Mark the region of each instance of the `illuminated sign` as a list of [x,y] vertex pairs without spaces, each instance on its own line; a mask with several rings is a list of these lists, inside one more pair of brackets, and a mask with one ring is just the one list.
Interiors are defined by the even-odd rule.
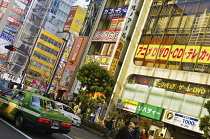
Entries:
[[111,56],[96,55],[87,55],[85,60],[85,64],[92,63],[90,62],[99,63],[100,66],[104,67],[108,67],[108,66],[110,62]]

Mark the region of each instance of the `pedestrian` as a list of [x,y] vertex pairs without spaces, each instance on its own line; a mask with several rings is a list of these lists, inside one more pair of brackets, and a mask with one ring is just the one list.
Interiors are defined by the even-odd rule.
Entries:
[[137,125],[139,123],[139,119],[137,117],[133,117],[132,119],[131,117],[130,123],[129,125],[125,125],[124,127],[119,130],[115,138],[116,139],[140,139],[141,137],[140,138],[140,133],[139,129]]
[[145,129],[142,130],[141,138],[143,139],[147,139],[148,137],[148,135]]
[[165,139],[163,137],[163,133],[161,133],[160,136],[159,135],[157,139]]
[[110,119],[112,120],[107,121],[105,125],[107,130],[106,131],[106,135],[105,135],[107,139],[109,138],[111,132],[114,128],[114,118]]
[[124,128],[125,124],[124,119],[121,119],[118,125],[119,131],[123,126]]

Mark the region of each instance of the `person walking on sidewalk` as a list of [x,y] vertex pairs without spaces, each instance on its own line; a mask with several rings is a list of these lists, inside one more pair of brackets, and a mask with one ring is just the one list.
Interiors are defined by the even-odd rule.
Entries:
[[109,121],[107,121],[105,125],[107,129],[105,137],[106,138],[108,139],[111,132],[114,128],[114,118],[113,118]]
[[137,126],[138,122],[139,124],[139,119],[137,117],[133,117],[132,119],[131,117],[130,123],[129,125],[125,125],[124,127],[120,129],[115,138],[116,139],[140,139],[141,137],[140,132]]

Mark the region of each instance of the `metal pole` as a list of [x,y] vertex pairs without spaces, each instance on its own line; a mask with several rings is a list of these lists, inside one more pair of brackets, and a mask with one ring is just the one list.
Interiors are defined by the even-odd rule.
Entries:
[[[62,49],[60,53],[59,57],[57,61],[54,69],[53,74],[51,77],[49,84],[47,87],[47,90],[46,90],[48,93],[51,86],[53,79],[57,71],[57,69],[63,55],[67,42],[66,38],[61,38],[65,41],[64,42],[62,46]],[[69,35],[68,34],[68,36],[69,36]]]

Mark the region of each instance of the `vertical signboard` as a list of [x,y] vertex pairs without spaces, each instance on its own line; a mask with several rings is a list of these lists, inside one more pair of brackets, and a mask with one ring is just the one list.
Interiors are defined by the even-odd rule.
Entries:
[[59,83],[59,88],[63,88],[67,89],[69,88],[73,78],[74,78],[75,74],[75,71],[78,65],[80,60],[82,57],[83,51],[85,47],[88,37],[77,37],[75,40],[74,44],[71,51],[66,64]]
[[69,13],[68,17],[64,26],[63,32],[64,31],[69,31],[71,25],[77,9],[77,6],[72,6]]
[[123,48],[124,46],[124,42],[120,40],[117,46],[117,48],[114,55],[113,59],[110,66],[109,73],[113,75],[114,75],[118,62]]
[[200,120],[197,118],[186,115],[185,114],[177,113],[173,111],[165,110],[164,115],[162,119],[163,122],[171,124],[177,126],[190,130],[204,134],[203,133],[203,132],[199,130],[199,128]]
[[17,33],[15,31],[7,27],[4,27],[3,32],[1,34],[0,38],[1,38],[9,42],[12,42],[14,38],[14,35]]
[[71,24],[70,27],[69,32],[75,35],[75,36],[79,36],[79,33],[81,29],[83,26],[83,24],[86,14],[87,11],[81,7],[79,6],[77,6],[77,9]]

